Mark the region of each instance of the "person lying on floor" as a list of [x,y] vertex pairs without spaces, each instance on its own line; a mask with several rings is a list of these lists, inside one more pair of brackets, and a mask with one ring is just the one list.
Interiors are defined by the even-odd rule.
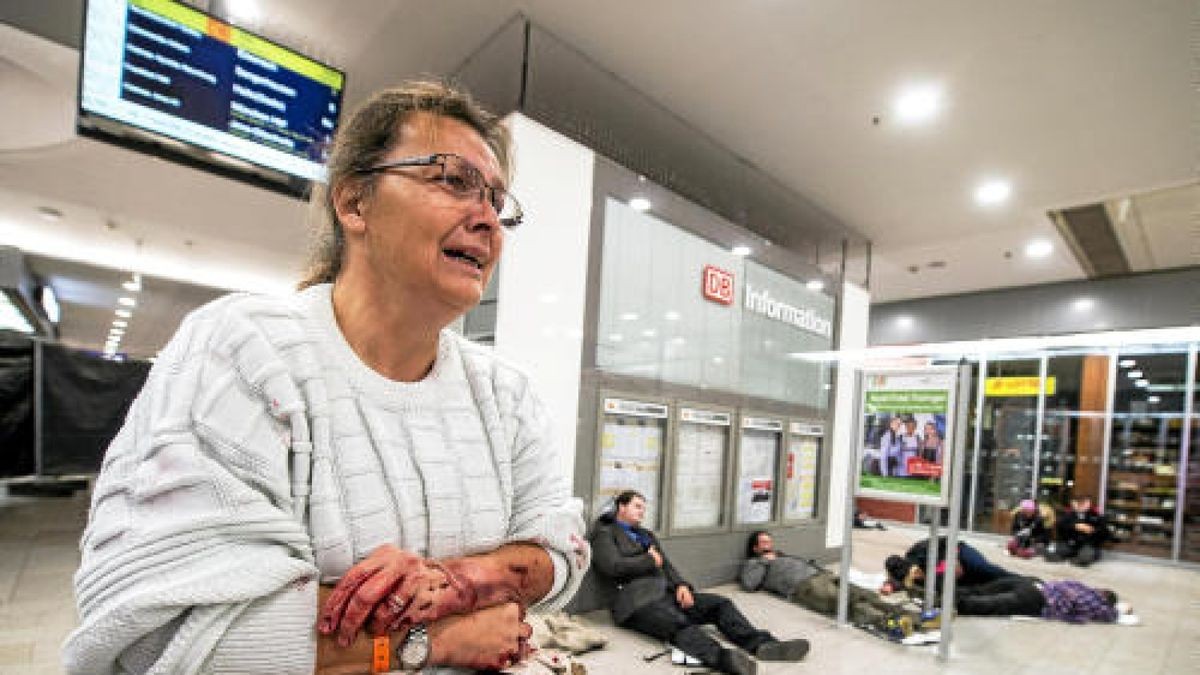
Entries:
[[[924,538],[913,544],[903,556],[892,555],[886,559],[885,566],[888,576],[879,593],[886,594],[902,590],[909,591],[924,587],[924,582],[928,556],[928,539]],[[1013,574],[986,559],[981,552],[961,540],[957,544],[958,556],[956,568],[956,585],[960,587],[982,584]],[[944,576],[947,545],[947,538],[943,535],[937,539],[937,588],[940,588]]]
[[1118,603],[1117,594],[1109,589],[1092,587],[1076,580],[1042,581],[1033,577],[1013,575],[975,586],[964,587],[955,593],[956,611],[962,615],[987,616],[1032,616],[1075,623],[1099,622],[1104,623],[1115,623],[1121,614],[1128,614],[1131,608],[1126,603]]
[[[615,497],[615,512],[601,515],[592,534],[593,565],[601,582],[610,582],[615,588],[615,598],[611,611],[615,624],[666,641],[718,671],[740,675],[755,675],[758,664],[750,655],[764,661],[799,661],[808,652],[809,642],[803,639],[779,641],[769,632],[754,627],[728,598],[719,595],[695,591],[671,563],[654,533],[641,526],[646,507],[645,498],[637,491],[627,490]],[[702,628],[713,623],[737,648],[724,648]]]
[[[748,591],[766,590],[813,611],[832,617],[837,610],[839,580],[837,575],[822,568],[812,561],[788,555],[775,549],[773,537],[767,530],[759,530],[752,533],[747,543],[746,557],[740,568],[739,581],[742,588]],[[852,624],[882,626],[888,617],[904,613],[899,606],[882,598],[876,593],[851,584],[849,588],[849,619]]]

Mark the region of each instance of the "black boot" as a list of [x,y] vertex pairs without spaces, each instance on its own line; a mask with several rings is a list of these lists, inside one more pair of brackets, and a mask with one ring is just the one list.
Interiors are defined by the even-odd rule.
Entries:
[[765,661],[799,661],[806,655],[810,647],[809,642],[803,638],[783,641],[773,640],[759,645],[755,652],[756,657]]
[[756,675],[757,671],[757,663],[746,653],[739,649],[733,648],[727,648],[720,651],[716,668],[722,672],[734,675]]

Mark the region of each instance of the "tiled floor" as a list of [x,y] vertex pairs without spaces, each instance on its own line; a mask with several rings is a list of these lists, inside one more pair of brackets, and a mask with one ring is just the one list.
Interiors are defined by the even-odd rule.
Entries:
[[[870,636],[858,630],[837,628],[832,621],[765,594],[744,593],[731,584],[713,590],[730,595],[752,620],[782,637],[806,637],[814,643],[811,654],[800,664],[763,664],[760,673],[976,673],[985,675],[1040,673],[1200,674],[1200,572],[1190,569],[1122,560],[1106,560],[1089,569],[1006,558],[993,540],[972,540],[987,556],[1016,571],[1051,578],[1077,578],[1114,589],[1133,604],[1143,624],[1132,628],[1106,625],[1075,626],[1056,623],[1002,619],[962,618],[956,623],[953,656],[947,664],[937,661],[934,647],[903,647]],[[71,498],[33,499],[6,497],[0,485],[0,675],[59,673],[58,648],[76,622],[70,580],[78,561],[77,540],[85,518],[88,497],[82,492]],[[612,639],[608,648],[582,657],[591,673],[687,673],[663,660],[645,664],[640,656],[660,650],[656,642],[614,627],[602,612],[587,617]],[[887,554],[903,550],[921,533],[896,527],[887,531],[856,531],[854,567],[877,572]]]

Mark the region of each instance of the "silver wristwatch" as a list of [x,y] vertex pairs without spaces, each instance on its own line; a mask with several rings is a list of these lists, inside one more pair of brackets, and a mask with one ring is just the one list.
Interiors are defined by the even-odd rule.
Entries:
[[430,645],[428,633],[424,624],[416,624],[409,630],[405,639],[396,649],[396,656],[401,672],[418,672],[426,666],[430,655]]

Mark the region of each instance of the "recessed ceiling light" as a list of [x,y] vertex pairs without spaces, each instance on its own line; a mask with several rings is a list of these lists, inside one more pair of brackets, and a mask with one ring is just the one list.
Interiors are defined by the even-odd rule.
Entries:
[[127,319],[131,317],[132,312],[127,309],[119,308],[115,310],[116,316]]
[[637,313],[631,312],[627,312],[620,315],[620,319],[624,321],[636,321],[639,317]]
[[1082,312],[1092,310],[1095,305],[1095,301],[1091,298],[1080,298],[1075,300],[1072,304],[1073,310]]
[[1161,402],[1161,397],[1156,395],[1152,395],[1147,397],[1147,402],[1152,404],[1156,404]]
[[641,197],[634,197],[629,202],[629,206],[635,210],[642,212],[648,211],[651,207],[651,203],[648,199]]
[[676,321],[681,318],[681,314],[678,312],[672,310],[668,311],[664,314],[664,318],[669,321]]
[[621,342],[623,339],[623,335],[619,333],[614,333],[609,335],[609,342]]
[[975,198],[978,204],[988,206],[999,204],[1004,202],[1010,197],[1012,188],[1008,181],[996,179],[983,182],[975,189]]
[[1142,378],[1144,374],[1142,370],[1132,370],[1127,372],[1127,376],[1131,379],[1138,379]]
[[1035,239],[1026,245],[1024,251],[1026,256],[1032,258],[1042,258],[1048,256],[1053,250],[1053,245],[1048,241],[1044,239]]
[[654,329],[646,329],[641,332],[644,337],[651,338],[655,337],[657,335],[657,331]]
[[136,301],[133,297],[124,296],[117,299],[118,304],[128,307],[136,307]]
[[1119,361],[1118,365],[1123,368],[1130,368],[1137,364],[1134,359],[1124,359]]
[[112,323],[114,327],[124,328],[127,327],[128,323],[126,320],[120,319],[114,319]]
[[723,357],[719,356],[713,356],[711,361],[715,364],[722,364],[724,361]]
[[1149,386],[1149,383],[1147,379],[1137,379],[1134,385],[1140,388],[1145,388]]
[[896,98],[893,107],[893,111],[898,121],[904,124],[916,124],[928,121],[934,118],[941,108],[942,93],[940,87],[933,85],[920,85],[907,88]]
[[752,251],[750,247],[745,245],[735,245],[731,250],[731,254],[739,256],[746,256],[750,255]]
[[903,315],[896,318],[895,322],[898,327],[904,329],[911,328],[914,323],[913,317],[907,315]]
[[39,206],[37,209],[38,214],[47,221],[56,222],[62,219],[63,215],[62,211],[56,208],[48,206]]
[[122,288],[129,292],[138,292],[141,290],[141,286],[139,282],[131,280],[122,283]]
[[825,285],[823,280],[819,279],[813,279],[808,281],[805,285],[808,290],[813,291],[820,291],[824,289]]

